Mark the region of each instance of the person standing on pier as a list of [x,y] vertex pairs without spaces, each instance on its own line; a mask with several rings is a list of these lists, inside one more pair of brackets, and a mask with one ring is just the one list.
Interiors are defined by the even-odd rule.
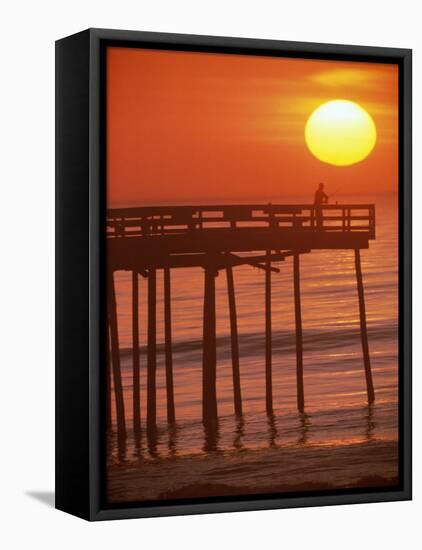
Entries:
[[317,230],[323,230],[323,211],[321,205],[328,203],[328,196],[324,190],[324,183],[320,182],[318,187],[315,193],[314,198],[315,215],[316,219],[316,224]]

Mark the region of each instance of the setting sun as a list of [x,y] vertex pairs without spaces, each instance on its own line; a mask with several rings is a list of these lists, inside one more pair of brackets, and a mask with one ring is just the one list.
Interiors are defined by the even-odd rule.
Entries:
[[305,128],[305,139],[308,147],[314,156],[320,160],[329,164],[340,166],[352,165],[365,159],[371,152],[375,146],[377,133],[375,124],[369,113],[356,103],[348,100],[332,100],[321,105],[310,115]]

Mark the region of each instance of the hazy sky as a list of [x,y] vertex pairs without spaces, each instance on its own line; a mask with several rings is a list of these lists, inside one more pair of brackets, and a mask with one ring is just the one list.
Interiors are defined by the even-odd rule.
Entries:
[[[341,186],[338,199],[344,194],[396,191],[398,179],[398,68],[394,65],[196,53],[174,52],[112,47],[107,52],[107,186],[109,206],[136,205],[156,203],[184,203],[282,200],[292,195],[302,194],[311,198],[318,182],[325,181],[329,192]],[[376,123],[378,139],[374,151],[363,162],[347,167],[331,166],[316,159],[305,145],[304,132],[306,121],[316,107],[331,99],[345,99],[357,102],[370,113]]]

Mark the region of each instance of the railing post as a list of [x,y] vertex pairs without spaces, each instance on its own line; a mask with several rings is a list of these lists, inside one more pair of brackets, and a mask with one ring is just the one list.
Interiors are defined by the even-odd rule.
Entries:
[[267,255],[265,275],[265,370],[266,392],[266,411],[269,416],[273,413],[273,403],[272,380],[272,328],[271,295],[271,251],[267,250]]
[[295,252],[293,256],[294,270],[294,291],[295,311],[296,333],[296,363],[297,385],[297,405],[298,409],[302,414],[304,411],[304,393],[303,370],[303,339],[302,328],[301,305],[300,276],[300,261],[299,253]]
[[360,322],[361,339],[364,363],[366,382],[368,403],[370,404],[374,402],[375,398],[372,376],[370,360],[367,329],[366,320],[366,313],[364,297],[364,293],[362,273],[361,267],[360,250],[355,248],[355,264],[359,302]]
[[238,333],[237,322],[236,304],[234,287],[233,268],[229,264],[226,268],[229,308],[230,317],[231,337],[232,370],[233,381],[234,403],[235,413],[238,417],[242,415],[242,404],[241,393],[240,376],[239,353]]
[[165,355],[166,377],[167,412],[167,419],[169,424],[175,424],[175,419],[174,387],[173,380],[173,368],[172,345],[171,309],[171,279],[170,268],[166,267],[164,270],[164,313],[165,335]]
[[375,224],[375,220],[376,216],[375,212],[375,208],[373,205],[370,209],[371,215],[370,213],[371,219],[371,236],[374,240],[376,236]]

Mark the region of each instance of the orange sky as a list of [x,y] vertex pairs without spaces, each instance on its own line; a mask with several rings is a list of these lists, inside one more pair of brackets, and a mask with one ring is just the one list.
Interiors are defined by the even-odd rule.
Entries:
[[[107,50],[107,193],[109,206],[138,205],[156,203],[182,203],[252,201],[282,201],[293,195],[303,194],[311,200],[318,181],[325,181],[328,193],[341,186],[338,196],[365,193],[397,191],[398,177],[398,68],[394,65],[163,51],[112,47]],[[363,162],[347,167],[331,166],[316,159],[307,148],[304,138],[304,130],[307,119],[314,109],[324,102],[333,99],[347,99],[357,102],[371,114],[377,126],[378,140],[374,150]]]

